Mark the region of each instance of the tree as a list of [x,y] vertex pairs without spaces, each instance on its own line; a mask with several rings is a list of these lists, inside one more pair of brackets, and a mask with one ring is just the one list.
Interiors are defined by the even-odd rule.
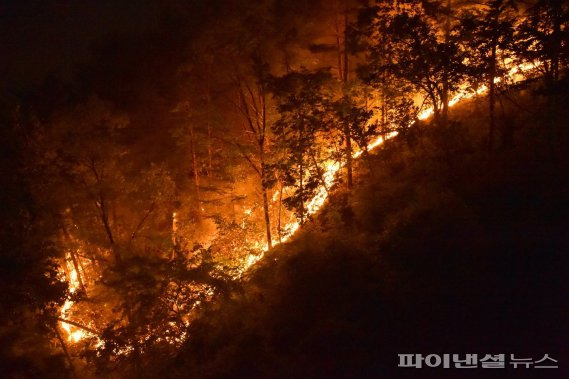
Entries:
[[457,34],[454,29],[447,37],[441,38],[439,31],[434,23],[430,21],[424,8],[420,5],[413,2],[397,6],[389,4],[382,4],[370,9],[374,14],[372,18],[372,27],[368,30],[369,48],[368,74],[375,78],[379,78],[386,74],[411,86],[413,90],[417,91],[425,96],[429,105],[433,107],[435,121],[438,125],[446,126],[448,122],[447,108],[449,99],[448,92],[456,91],[465,73],[464,60],[464,55],[457,42]]
[[324,181],[322,163],[326,159],[318,135],[329,130],[329,97],[325,90],[326,83],[332,80],[328,70],[319,70],[313,73],[304,68],[298,71],[292,71],[280,77],[273,78],[272,89],[280,116],[273,128],[277,140],[285,152],[285,156],[280,165],[286,185],[294,188],[294,193],[284,200],[285,206],[290,209],[294,209],[301,223],[305,221],[307,213],[306,203],[314,194],[316,189],[321,185],[326,186]]
[[[378,135],[378,123],[368,123],[374,113],[371,107],[363,106],[357,101],[368,95],[363,90],[357,95],[358,87],[354,87],[351,91],[344,90],[345,95],[332,103],[332,108],[338,126],[341,130],[341,138],[345,145],[344,154],[345,162],[351,166],[348,169],[348,188],[352,188],[352,168],[351,168],[353,152],[351,141],[355,142],[360,150],[366,151],[368,146],[372,139]],[[367,98],[363,102],[367,105]]]
[[386,36],[379,34],[377,27],[378,17],[385,12],[389,12],[389,7],[376,6],[361,9],[357,25],[357,37],[362,50],[366,53],[366,60],[359,66],[357,71],[358,77],[363,84],[369,86],[369,89],[364,88],[364,95],[368,90],[374,102],[374,106],[367,106],[368,99],[364,99],[366,104],[364,109],[373,111],[372,117],[373,133],[379,133],[385,138],[388,134],[394,131],[405,137],[408,129],[416,119],[419,109],[414,104],[413,98],[415,86],[407,81],[403,81],[387,68],[391,61],[390,50],[385,44],[387,43]]
[[569,55],[566,50],[569,45],[569,34],[568,30],[569,16],[569,7],[566,1],[560,0],[539,0],[532,3],[526,11],[524,19],[518,27],[517,30],[518,37],[517,50],[518,55],[524,59],[530,61],[538,61],[542,63],[541,67],[548,87],[553,87],[559,80],[562,67],[566,66],[569,61]]
[[343,34],[341,38],[339,31],[340,27],[336,26],[337,34],[336,38],[338,59],[338,74],[342,84],[342,99],[336,104],[336,108],[340,121],[341,128],[343,132],[343,141],[345,145],[344,152],[344,158],[346,163],[347,179],[347,185],[349,190],[353,187],[352,146],[352,131],[362,130],[362,121],[365,127],[366,120],[361,120],[367,116],[358,110],[351,95],[349,88],[350,61],[349,62],[350,52],[350,31],[348,11],[348,4],[346,3],[342,12],[343,24]]
[[[59,188],[69,188],[57,194],[55,204],[65,216],[66,232],[76,245],[78,254],[86,256],[88,251],[94,251],[95,256],[89,267],[96,275],[83,277],[84,295],[70,298],[76,304],[67,311],[65,321],[86,330],[91,334],[85,338],[86,354],[107,369],[112,369],[115,363],[126,362],[125,368],[138,376],[143,368],[142,353],[154,350],[172,349],[178,339],[183,340],[183,333],[194,306],[223,287],[225,282],[222,272],[212,273],[217,269],[214,263],[207,259],[207,252],[177,245],[172,240],[172,214],[176,201],[175,184],[164,165],[148,162],[133,149],[125,135],[132,131],[129,119],[114,111],[110,105],[94,98],[61,112],[52,120],[44,147],[51,166],[58,169],[56,178]],[[81,269],[74,273],[79,277],[87,270]],[[62,247],[70,247],[67,241]]]
[[50,195],[54,181],[51,168],[44,159],[41,142],[44,135],[38,121],[24,105],[1,98],[0,103],[0,137],[2,144],[0,159],[0,201],[2,205],[2,216],[0,220],[0,285],[2,289],[0,296],[0,369],[5,377],[31,377],[48,376],[56,372],[66,375],[72,374],[73,364],[66,352],[65,342],[58,339],[57,318],[59,307],[63,304],[69,286],[61,279],[59,262],[63,255],[56,245],[57,219]]
[[462,17],[460,28],[464,43],[467,49],[469,74],[476,85],[481,82],[485,82],[488,89],[489,128],[488,133],[488,150],[492,151],[495,123],[496,79],[504,73],[506,68],[501,63],[511,58],[512,50],[515,46],[513,26],[514,22],[513,5],[510,1],[498,0],[492,0],[468,10]]
[[235,79],[238,99],[236,106],[244,119],[246,128],[255,147],[254,158],[248,153],[240,143],[237,143],[243,156],[253,169],[259,178],[261,190],[267,245],[268,249],[272,248],[271,224],[268,197],[268,191],[275,185],[276,181],[267,157],[267,147],[270,128],[267,115],[268,109],[267,103],[269,99],[268,89],[269,83],[269,72],[268,65],[259,55],[252,58],[253,83],[249,83],[249,81],[238,73]]

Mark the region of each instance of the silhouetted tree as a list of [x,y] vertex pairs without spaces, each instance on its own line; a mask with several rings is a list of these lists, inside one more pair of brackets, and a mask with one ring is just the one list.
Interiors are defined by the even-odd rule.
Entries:
[[294,188],[294,193],[284,200],[285,205],[290,209],[294,209],[302,224],[306,217],[306,202],[312,197],[319,185],[324,185],[322,162],[325,160],[319,147],[318,133],[329,131],[329,117],[328,113],[329,99],[324,90],[326,84],[332,78],[326,70],[311,72],[305,69],[297,71],[292,71],[281,77],[274,78],[272,87],[280,117],[275,123],[273,129],[277,140],[285,152],[285,157],[281,163],[286,185]]
[[489,117],[488,140],[488,150],[492,151],[495,128],[495,106],[497,85],[496,80],[506,72],[506,68],[502,63],[512,58],[512,50],[515,46],[514,35],[514,28],[515,16],[512,2],[501,0],[492,0],[468,10],[462,17],[460,28],[460,34],[467,49],[469,74],[475,85],[485,82],[488,89],[488,112]]
[[524,15],[525,16],[518,28],[517,54],[524,60],[537,61],[543,63],[540,68],[544,74],[547,86],[551,87],[555,85],[559,79],[562,68],[566,66],[569,61],[569,34],[568,30],[569,16],[569,6],[565,0],[539,0],[531,3]]
[[413,2],[397,5],[382,3],[368,10],[374,16],[366,16],[372,21],[372,27],[368,30],[369,50],[368,75],[379,78],[386,74],[405,84],[409,84],[412,88],[425,96],[429,105],[433,106],[435,121],[440,125],[447,125],[448,93],[456,90],[465,74],[464,55],[458,44],[456,31],[451,31],[448,36],[442,38],[435,23],[430,20],[421,4]]

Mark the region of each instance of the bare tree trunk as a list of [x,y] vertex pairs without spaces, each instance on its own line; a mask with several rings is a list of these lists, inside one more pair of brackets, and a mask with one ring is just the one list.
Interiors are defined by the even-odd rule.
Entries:
[[346,84],[348,81],[349,66],[348,51],[348,12],[347,7],[344,12],[344,39],[343,54],[344,62],[343,69],[344,73],[343,76],[343,80]]
[[207,118],[207,123],[208,145],[208,176],[212,176],[213,164],[213,144],[211,124],[211,90],[208,82],[206,98],[207,96],[207,110],[206,108],[207,115],[206,120]]
[[281,219],[282,199],[283,185],[281,180],[280,183],[279,197],[278,216],[278,233],[279,243],[282,243],[282,236]]
[[120,253],[115,243],[114,239],[108,218],[106,208],[104,204],[104,200],[101,200],[101,204],[100,209],[101,217],[105,231],[107,235],[113,254],[115,258],[115,263],[120,266],[122,263],[122,258]]
[[319,165],[317,161],[313,150],[311,148],[309,155],[312,161],[313,166],[316,171],[319,180],[322,185],[328,194],[329,190],[324,178],[324,173]]
[[118,249],[117,248],[110,225],[106,199],[104,193],[102,189],[102,179],[98,172],[96,166],[95,161],[92,157],[90,164],[90,168],[96,180],[97,184],[99,188],[97,196],[94,200],[96,208],[99,210],[100,217],[106,234],[110,245],[111,251],[115,258],[115,262],[118,266],[122,265],[122,258]]
[[561,0],[554,0],[551,2],[552,6],[553,21],[552,44],[552,60],[551,64],[552,78],[555,84],[559,79],[559,65],[562,43],[561,18],[562,17]]
[[336,40],[337,56],[338,72],[338,76],[341,81],[343,81],[343,66],[342,59],[341,46],[340,29],[338,19],[338,13],[336,13],[335,18],[335,28]]
[[120,253],[115,243],[114,237],[110,225],[107,207],[105,197],[101,191],[99,191],[98,209],[99,209],[101,220],[106,234],[110,245],[111,251],[115,258],[115,262],[118,266],[122,265],[122,258]]
[[272,249],[272,245],[271,226],[269,211],[269,206],[268,202],[266,176],[267,176],[266,167],[264,160],[264,152],[262,149],[260,153],[261,163],[261,185],[263,201],[263,205],[265,224],[266,228],[267,242],[268,249]]
[[443,84],[442,108],[441,117],[441,124],[445,127],[448,123],[448,119],[449,97],[449,90],[448,77],[445,73],[444,77],[445,76]]
[[[351,134],[349,124],[346,123],[344,126],[345,148],[346,161],[347,177],[347,186],[349,190],[353,188],[353,174],[352,157]],[[343,76],[344,84],[346,87],[348,83],[349,68],[348,43],[348,12],[346,7],[344,14],[344,45],[343,49],[344,65],[344,72]]]
[[[86,294],[86,290],[82,276],[78,261],[75,251],[72,249],[68,249],[71,260],[74,268],[77,274],[77,278],[81,289]],[[61,229],[63,234],[65,238],[68,242],[72,242],[72,238],[68,232],[64,221],[62,224]]]
[[[441,122],[442,126],[447,126],[448,122],[449,100],[449,79],[447,70],[445,70],[443,74],[443,87],[441,99],[442,103]],[[445,42],[449,43],[450,38],[450,34],[451,22],[450,24],[451,16],[451,8],[452,10],[451,0],[447,0],[446,5],[446,18],[444,30],[445,34]]]
[[353,175],[352,154],[351,137],[348,124],[346,124],[344,128],[345,140],[346,138],[345,145],[346,164],[347,170],[347,185],[348,189],[352,189],[353,185]]
[[299,167],[299,174],[300,178],[299,182],[300,198],[301,213],[300,218],[300,224],[304,224],[304,216],[305,210],[304,203],[303,182],[304,169],[303,164],[303,153],[301,152],[300,162]]
[[193,126],[190,126],[190,144],[192,163],[193,176],[194,180],[194,184],[196,191],[196,197],[197,195],[199,213],[201,213],[201,206],[200,199],[201,201],[200,190],[200,182],[198,166],[195,145],[195,141],[194,130]]
[[269,213],[269,206],[268,201],[267,190],[263,185],[263,200],[264,214],[266,229],[267,239],[267,243],[268,249],[272,249],[272,245],[271,228]]
[[488,151],[491,152],[493,148],[493,136],[495,128],[495,85],[496,59],[496,44],[493,40],[491,55],[490,69],[489,78],[489,93],[488,97],[489,103],[489,123],[488,146]]
[[441,119],[441,111],[439,105],[435,96],[433,95],[432,94],[431,98],[433,102],[433,117],[435,121],[435,124],[440,125],[441,125],[442,120]]
[[299,173],[299,180],[300,202],[301,211],[300,218],[300,224],[302,225],[304,222],[305,209],[304,206],[304,188],[303,184],[304,168],[304,149],[303,145],[304,133],[304,125],[302,124],[299,132],[300,140],[300,150]]
[[270,223],[269,207],[267,195],[268,186],[267,179],[267,170],[265,160],[265,149],[266,139],[265,135],[267,127],[266,122],[266,104],[265,89],[262,84],[259,89],[259,98],[261,105],[261,121],[258,139],[259,143],[259,151],[261,166],[261,180],[263,200],[264,214],[267,238],[267,245],[268,249],[272,249],[271,222]]

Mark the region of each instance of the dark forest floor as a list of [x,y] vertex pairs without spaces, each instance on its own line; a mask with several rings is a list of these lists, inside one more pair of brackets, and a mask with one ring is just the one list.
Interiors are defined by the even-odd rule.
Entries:
[[[445,353],[512,354],[539,359],[546,353],[560,362],[560,370],[545,370],[548,377],[561,377],[561,370],[569,365],[567,279],[567,256],[569,245],[569,123],[566,118],[569,95],[564,88],[552,96],[527,89],[509,93],[499,104],[495,152],[487,153],[487,125],[484,98],[453,109],[454,126],[444,129],[420,124],[359,162],[356,187],[349,196],[339,185],[326,207],[293,241],[273,249],[251,274],[241,293],[207,311],[191,327],[189,341],[177,358],[168,363],[162,374],[171,377],[235,378],[265,378],[464,377],[454,369],[398,369],[398,353],[440,354]],[[538,369],[516,369],[511,367],[491,373],[500,377],[537,377]],[[486,378],[489,370],[475,369],[469,375]]]

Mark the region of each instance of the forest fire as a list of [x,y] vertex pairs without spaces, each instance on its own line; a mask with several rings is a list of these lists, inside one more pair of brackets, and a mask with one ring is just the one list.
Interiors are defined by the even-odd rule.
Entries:
[[[92,333],[78,326],[72,324],[63,320],[69,320],[69,313],[75,305],[75,302],[70,299],[66,299],[66,300],[60,311],[60,326],[67,336],[67,341],[76,343],[87,337],[97,337]],[[79,273],[73,263],[69,253],[67,253],[64,263],[66,269],[61,272],[62,275],[68,283],[69,293],[72,295],[76,295],[81,288],[81,283],[79,279]]]
[[[56,0],[1,6],[0,13],[13,43],[4,43],[0,93],[2,222],[0,339],[10,345],[0,351],[0,369],[8,377],[161,377],[287,377],[302,377],[322,369],[342,355],[355,365],[377,353],[386,357],[394,346],[414,346],[414,335],[396,332],[409,322],[430,337],[447,333],[469,341],[484,315],[516,290],[551,289],[545,279],[526,289],[518,278],[534,275],[523,267],[539,266],[547,280],[556,276],[547,268],[565,241],[553,235],[568,218],[555,203],[564,201],[565,192],[549,181],[565,163],[566,135],[560,110],[566,108],[569,73],[569,7],[564,1],[435,1],[279,0],[187,2],[182,0],[63,6]],[[448,304],[457,319],[473,310],[471,330],[453,333],[416,317],[446,312]],[[514,256],[522,269],[500,276]],[[360,352],[345,346],[363,338]],[[495,258],[499,265],[493,272],[485,263]],[[493,301],[479,300],[482,286]],[[416,299],[432,297],[433,309]],[[510,212],[528,223],[510,221]],[[373,368],[351,371],[376,374]],[[526,173],[539,184],[526,183]],[[543,267],[533,264],[543,256]]]
[[[340,170],[346,166],[343,162],[329,162],[325,165],[324,180],[325,185],[320,185],[315,194],[306,205],[307,215],[315,215],[326,202],[328,195],[328,188],[332,187]],[[244,261],[235,278],[237,280],[247,273],[250,268],[263,258],[268,250],[267,242],[255,241],[251,244],[254,250],[260,251],[260,254],[249,254]],[[61,327],[65,333],[69,342],[76,343],[86,338],[98,337],[77,326],[61,321]],[[481,95],[487,92],[487,86],[481,85],[474,91],[466,86],[450,99],[449,106],[453,106],[461,101],[470,99],[477,95]],[[287,241],[301,228],[300,220],[295,219],[285,224],[280,239],[274,238],[272,242],[274,246]],[[67,256],[65,262],[67,269],[70,294],[74,294],[80,289],[79,275],[71,261],[71,257]],[[527,63],[511,67],[506,75],[507,80],[514,82],[524,79],[523,74],[536,68],[536,64]],[[367,151],[371,151],[379,146],[387,140],[398,135],[395,131],[376,138],[368,144]],[[68,299],[60,310],[61,319],[67,319],[68,313],[76,305],[73,301]],[[429,108],[420,112],[416,117],[420,120],[425,120],[433,115],[433,109]],[[174,211],[173,220],[173,234],[177,233],[177,225],[178,215]],[[246,217],[251,216],[253,208],[246,208],[243,213]],[[353,153],[353,158],[358,159],[364,151],[360,150]],[[172,339],[171,343],[180,343],[184,338],[180,335],[179,338]],[[271,197],[275,202],[278,197],[278,191]],[[500,82],[501,78],[496,78],[495,82]],[[172,338],[167,336],[166,341]]]
[[[313,215],[317,213],[325,203],[328,196],[327,188],[332,186],[337,178],[338,172],[345,166],[344,162],[328,162],[325,167],[324,179],[326,185],[319,187],[316,194],[307,204],[307,215]],[[505,75],[506,79],[514,83],[525,79],[524,74],[536,69],[539,65],[532,63],[524,63],[517,65],[513,65],[510,61],[510,67],[508,71]],[[484,85],[479,86],[476,90],[472,90],[469,86],[463,84],[463,89],[453,96],[449,103],[451,107],[457,104],[461,101],[471,99],[476,96],[485,94],[489,89]],[[273,246],[277,245],[290,239],[301,226],[299,220],[295,220],[285,225],[283,234],[281,240],[273,239]],[[264,253],[268,250],[265,242],[261,254],[250,254],[244,263],[239,276],[245,274],[248,269],[264,257]],[[387,140],[396,136],[398,132],[391,132],[386,135],[378,137],[368,144],[366,150],[371,151],[381,145]],[[422,111],[417,114],[417,119],[421,120],[425,120],[432,116],[434,112],[432,107]],[[353,153],[353,158],[358,158],[363,154],[364,150],[359,150]],[[494,82],[498,83],[503,79],[495,78]],[[246,210],[246,214],[250,214],[250,210]],[[257,241],[255,247],[260,247]]]

